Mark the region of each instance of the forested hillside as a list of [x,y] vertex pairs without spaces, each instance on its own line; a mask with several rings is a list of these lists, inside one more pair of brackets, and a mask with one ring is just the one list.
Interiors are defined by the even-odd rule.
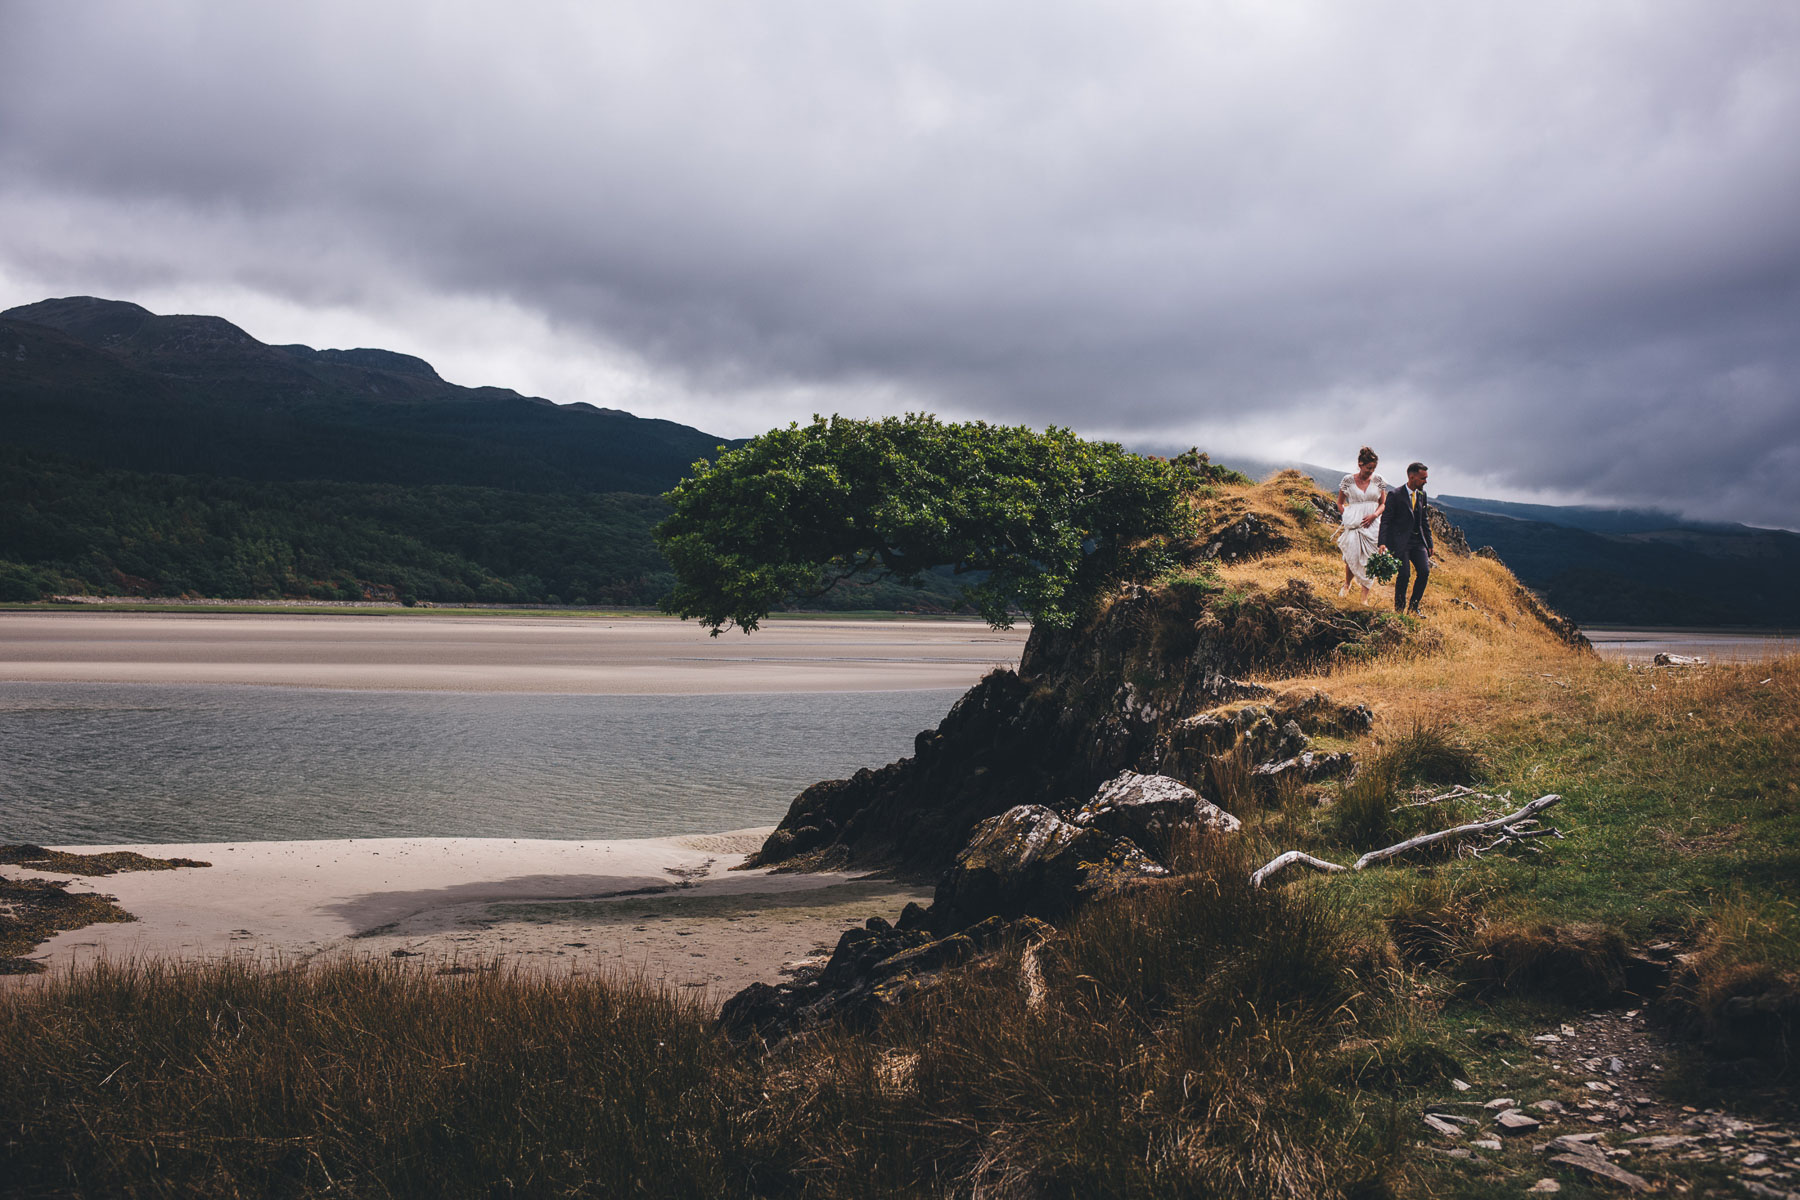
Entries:
[[714,456],[724,439],[681,425],[582,404],[562,405],[499,388],[467,388],[444,382],[423,360],[382,350],[318,351],[306,346],[267,346],[223,319],[209,316],[158,316],[133,304],[77,296],[0,312],[0,425],[7,443],[127,470],[273,481],[321,480],[408,485],[450,484],[532,492],[632,492],[657,495],[676,484],[696,458]]

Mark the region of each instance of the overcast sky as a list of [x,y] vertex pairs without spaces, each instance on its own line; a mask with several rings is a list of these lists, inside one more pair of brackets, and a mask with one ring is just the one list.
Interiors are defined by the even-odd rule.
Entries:
[[1359,443],[1373,443],[1391,480],[1415,457],[1431,462],[1436,490],[1505,497],[1662,505],[1705,516],[1800,528],[1800,3],[1721,0],[1069,4],[1048,0],[422,4],[0,0],[0,307],[78,293],[225,316],[264,341],[389,348],[426,357],[450,380],[604,404],[741,436],[818,411],[870,415],[911,410],[1073,428],[1147,450],[1184,447],[1349,466]]

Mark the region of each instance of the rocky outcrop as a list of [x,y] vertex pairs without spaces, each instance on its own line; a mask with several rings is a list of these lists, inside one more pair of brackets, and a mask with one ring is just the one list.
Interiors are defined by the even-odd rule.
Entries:
[[1238,818],[1206,800],[1185,784],[1166,776],[1141,774],[1128,769],[1107,783],[1071,818],[1074,825],[1096,829],[1113,837],[1128,838],[1139,846],[1157,850],[1168,845],[1171,839],[1184,830],[1203,828],[1224,832],[1237,832],[1242,826]]
[[960,966],[1011,941],[1032,945],[1054,932],[1048,925],[1028,916],[1009,922],[995,916],[942,938],[902,921],[898,926],[876,916],[860,928],[845,931],[824,968],[804,971],[781,985],[754,983],[724,1002],[718,1023],[727,1033],[740,1039],[759,1037],[770,1040],[825,1021],[842,1021],[864,1027],[893,1005],[935,983],[945,970]]
[[932,879],[964,848],[977,824],[1020,806],[1042,806],[1068,821],[1104,782],[1124,771],[1168,775],[1202,794],[1210,787],[1209,757],[1231,751],[1242,736],[1256,762],[1291,757],[1306,748],[1284,730],[1291,722],[1300,734],[1363,732],[1371,721],[1367,709],[1341,706],[1319,692],[1284,697],[1238,678],[1248,670],[1292,669],[1405,636],[1377,611],[1344,611],[1295,579],[1276,589],[1219,596],[1193,590],[1128,587],[1085,624],[1069,630],[1034,629],[1016,671],[994,671],[959,701],[938,728],[917,736],[912,757],[804,791],[749,865],[806,868],[882,867]]
[[1091,899],[1125,890],[1134,883],[1170,874],[1131,839],[1075,823],[1040,805],[1021,805],[981,823],[939,881],[929,917],[936,930],[957,929],[994,914],[1007,919],[1029,915],[1053,922],[1064,919]]
[[1440,554],[1448,553],[1466,557],[1472,552],[1464,532],[1434,505],[1428,508],[1428,518],[1432,532],[1435,551]]
[[1349,774],[1355,767],[1354,756],[1347,752],[1319,753],[1304,751],[1294,757],[1285,760],[1262,763],[1252,770],[1252,777],[1257,783],[1273,790],[1286,783],[1305,783]]
[[1593,646],[1576,624],[1550,609],[1533,593],[1521,584],[1516,584],[1515,598],[1521,606],[1566,644],[1578,649],[1593,652]]
[[1288,540],[1273,523],[1253,512],[1248,512],[1220,528],[1204,543],[1199,557],[1204,561],[1219,560],[1230,562],[1266,554],[1286,546]]
[[929,909],[910,903],[896,924],[877,918],[843,934],[826,964],[781,985],[753,984],[727,1001],[721,1012],[721,1025],[734,1036],[772,1040],[826,1019],[866,1022],[897,1001],[931,985],[943,971],[995,950],[1008,937],[1036,942],[1053,931],[1047,922],[1064,920],[1087,903],[1169,877],[1168,850],[1184,831],[1238,832],[1240,822],[1174,779],[1126,771],[1106,783],[1070,820],[1042,805],[1019,805],[977,824],[967,843],[940,877]]

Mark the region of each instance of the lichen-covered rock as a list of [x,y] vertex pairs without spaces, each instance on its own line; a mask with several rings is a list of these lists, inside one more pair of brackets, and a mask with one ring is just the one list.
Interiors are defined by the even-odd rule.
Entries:
[[1252,776],[1258,783],[1272,789],[1287,781],[1308,782],[1348,774],[1355,766],[1354,756],[1348,752],[1328,753],[1306,751],[1285,760],[1262,763],[1253,769]]
[[1068,821],[1042,805],[1022,805],[981,823],[938,883],[932,908],[933,927],[950,930],[994,914],[1008,920],[1028,915],[1054,922],[1067,916],[1092,897],[1112,893],[1137,881],[1165,876],[1169,872],[1129,840]]
[[1126,770],[1105,784],[1072,818],[1072,824],[1098,829],[1115,837],[1128,839],[1140,848],[1160,849],[1179,831],[1203,827],[1233,833],[1242,827],[1239,819],[1207,800],[1181,781],[1162,775],[1149,775]]

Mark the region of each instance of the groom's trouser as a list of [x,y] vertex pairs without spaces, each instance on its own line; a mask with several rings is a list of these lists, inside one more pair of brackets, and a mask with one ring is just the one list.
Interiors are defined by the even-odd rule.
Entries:
[[[1403,611],[1409,607],[1413,611],[1417,611],[1430,574],[1430,561],[1428,549],[1422,541],[1413,541],[1406,549],[1398,554],[1400,565],[1395,582],[1395,611]],[[1410,606],[1406,603],[1409,579],[1413,579]],[[1416,579],[1412,573],[1416,567]]]

